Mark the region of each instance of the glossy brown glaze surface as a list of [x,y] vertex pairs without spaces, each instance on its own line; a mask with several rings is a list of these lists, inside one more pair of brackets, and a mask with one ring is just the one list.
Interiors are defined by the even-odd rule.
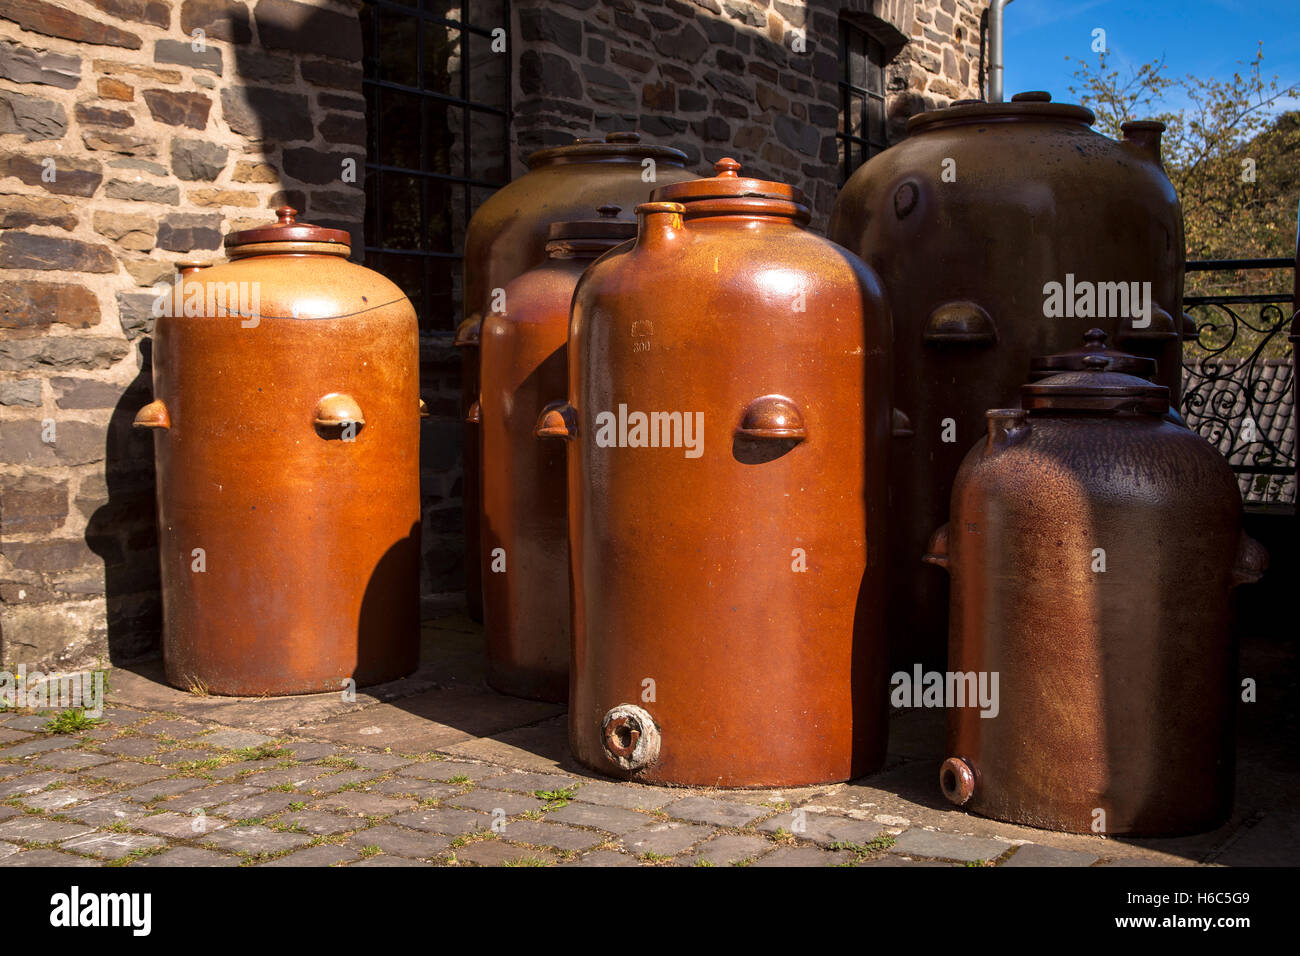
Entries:
[[[895,442],[890,485],[893,566],[891,628],[895,665],[941,664],[946,633],[947,582],[936,570],[913,571],[910,563],[922,556],[929,531],[946,514],[952,481],[966,449],[984,430],[984,410],[1012,404],[1033,358],[1075,348],[1087,330],[1097,325],[1123,351],[1158,360],[1158,380],[1170,388],[1175,408],[1180,384],[1181,288],[1185,263],[1180,203],[1159,162],[1159,124],[1129,123],[1124,143],[1113,141],[1091,130],[1092,114],[1080,107],[1043,101],[1047,94],[1023,94],[1013,103],[960,105],[911,118],[908,139],[868,161],[845,185],[832,216],[829,237],[860,254],[881,275],[894,315],[895,404],[910,421],[915,435]],[[1081,282],[1151,282],[1152,311],[1146,329],[1112,316],[1045,317],[1045,285],[1072,277]]]
[[484,459],[492,465],[482,472],[482,528],[484,615],[489,684],[501,692],[534,699],[564,702],[568,695],[570,643],[566,457],[562,442],[540,441],[533,432],[544,405],[567,393],[567,341],[571,298],[583,271],[601,254],[635,235],[635,223],[617,218],[619,206],[604,206],[599,219],[552,224],[546,260],[505,285],[504,311],[487,314],[481,329],[481,386],[478,413]]
[[568,399],[542,416],[541,432],[569,437],[569,489],[574,631],[570,701],[570,742],[575,758],[596,770],[649,783],[759,787],[845,780],[879,767],[885,752],[887,695],[883,653],[885,457],[890,427],[887,308],[877,278],[855,255],[801,228],[809,213],[790,187],[738,177],[735,161],[723,160],[717,178],[657,189],[654,202],[641,206],[638,238],[591,265],[575,292],[570,329]]
[[[400,289],[380,275],[347,261],[348,246],[326,239],[298,240],[312,252],[293,253],[295,240],[279,240],[272,234],[253,244],[228,238],[231,261],[187,272],[171,302],[201,306],[158,318],[154,338],[154,400],[137,415],[136,426],[155,429],[166,676],[177,687],[241,696],[282,695],[342,689],[349,678],[364,686],[403,676],[416,668],[419,643],[419,407],[416,317]],[[240,289],[258,291],[253,316],[208,294],[238,295]]]
[[466,531],[466,599],[472,617],[482,621],[482,557],[480,551],[480,480],[481,437],[476,423],[468,421],[468,411],[479,392],[479,333],[482,319],[493,310],[493,294],[517,276],[542,263],[546,256],[547,231],[551,223],[583,219],[602,205],[615,204],[630,212],[637,204],[646,201],[654,186],[696,177],[684,167],[685,154],[675,149],[640,142],[639,133],[614,131],[603,140],[580,139],[571,145],[539,150],[528,158],[529,171],[498,191],[477,210],[468,225],[464,261],[464,320],[455,343],[463,348],[462,373],[463,410],[467,418],[464,435],[464,507]]
[[1166,419],[1168,392],[1144,380],[1110,371],[1100,356],[1087,369],[1048,378],[1022,389],[1024,408],[988,411],[986,436],[968,454],[956,478],[950,522],[931,541],[928,561],[947,568],[952,580],[950,672],[997,676],[997,705],[988,717],[976,706],[950,706],[948,752],[939,783],[951,801],[983,816],[1049,829],[1122,835],[1177,835],[1209,830],[1227,819],[1232,804],[1234,719],[1238,688],[1230,609],[1231,589],[1260,577],[1267,557],[1240,529],[1241,502],[1234,475],[1222,456],[1199,435]]

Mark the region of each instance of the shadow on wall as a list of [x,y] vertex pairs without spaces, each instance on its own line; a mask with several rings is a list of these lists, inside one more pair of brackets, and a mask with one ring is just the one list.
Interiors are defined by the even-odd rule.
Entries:
[[115,664],[149,655],[159,644],[161,629],[161,610],[156,522],[155,470],[151,435],[136,432],[131,425],[137,411],[150,400],[152,370],[152,342],[145,337],[137,342],[139,371],[114,407],[108,427],[105,447],[104,468],[107,502],[90,514],[85,537],[88,547],[104,561],[107,627],[110,661]]
[[[350,232],[359,260],[362,238],[365,119],[361,85],[361,34],[357,16],[286,0],[257,0],[248,4],[179,3],[172,31],[193,38],[197,29],[208,43],[196,51],[191,43],[176,43],[181,63],[214,80],[218,105],[209,121],[208,135],[190,137],[179,126],[170,146],[173,172],[189,186],[229,182],[221,187],[244,191],[274,176],[279,186],[262,209],[250,209],[239,224],[218,213],[194,213],[189,228],[173,229],[160,259],[219,257],[220,235],[229,229],[274,221],[274,208],[287,202],[299,210],[301,219]],[[160,650],[162,625],[153,434],[131,427],[136,412],[152,399],[152,317],[137,307],[135,316],[121,316],[129,338],[135,339],[139,371],[114,408],[106,436],[104,468],[107,502],[90,514],[85,539],[89,548],[104,561],[109,655],[113,665],[154,655]],[[221,122],[255,149],[243,156],[212,128]],[[238,182],[228,175],[233,164],[242,160],[250,167]],[[356,172],[355,181],[345,182],[345,159]],[[154,294],[135,291],[127,296],[150,302]]]

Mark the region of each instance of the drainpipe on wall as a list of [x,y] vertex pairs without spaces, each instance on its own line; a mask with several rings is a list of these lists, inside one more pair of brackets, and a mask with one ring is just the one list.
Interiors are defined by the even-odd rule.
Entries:
[[991,103],[1000,103],[1004,100],[1003,91],[1004,54],[1003,49],[1004,23],[1004,9],[1012,0],[991,0],[989,12],[989,42],[990,60],[987,101]]

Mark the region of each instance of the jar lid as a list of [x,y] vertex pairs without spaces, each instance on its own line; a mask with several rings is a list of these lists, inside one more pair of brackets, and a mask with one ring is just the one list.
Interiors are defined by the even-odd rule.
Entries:
[[636,237],[638,223],[634,220],[617,218],[622,208],[612,203],[598,207],[599,218],[567,221],[552,223],[548,229],[548,241],[593,240],[607,240],[617,243]]
[[688,158],[683,151],[667,146],[641,143],[641,134],[631,131],[609,132],[603,140],[589,137],[575,137],[573,144],[541,149],[529,155],[526,162],[530,170],[551,163],[616,161],[621,160],[640,161],[647,158],[679,167],[684,167]]
[[737,160],[727,157],[715,162],[715,176],[673,183],[656,188],[650,195],[650,202],[677,202],[686,206],[686,217],[703,212],[770,214],[790,216],[804,224],[812,218],[801,189],[788,184],[739,176],[741,165]]
[[1138,377],[1110,370],[1110,360],[1103,354],[1085,355],[1081,361],[1082,369],[1063,372],[1021,387],[1022,405],[1026,411],[1052,410],[1061,411],[1118,412],[1131,411],[1164,417],[1169,407],[1169,389]]
[[1032,361],[1029,376],[1031,383],[1064,371],[1079,371],[1085,369],[1084,360],[1090,356],[1102,356],[1106,361],[1108,371],[1121,373],[1147,379],[1153,378],[1158,367],[1153,358],[1138,356],[1107,347],[1107,334],[1099,328],[1092,328],[1084,336],[1084,346],[1052,355],[1035,357]]
[[1097,119],[1092,111],[1080,105],[1051,102],[1051,94],[1044,91],[1028,91],[1013,95],[1009,102],[991,103],[984,101],[959,101],[946,108],[922,112],[909,118],[906,125],[907,132],[912,133],[924,127],[933,127],[956,123],[1004,120],[1049,120],[1079,123],[1091,126]]
[[277,220],[274,224],[232,232],[225,237],[224,244],[227,249],[261,243],[316,243],[335,244],[350,248],[352,239],[347,231],[296,222],[297,210],[287,205],[276,208]]

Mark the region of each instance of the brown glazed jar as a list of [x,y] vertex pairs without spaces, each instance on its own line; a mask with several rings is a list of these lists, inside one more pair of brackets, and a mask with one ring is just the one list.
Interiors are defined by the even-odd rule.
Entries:
[[1172,836],[1212,829],[1230,813],[1233,788],[1234,718],[1238,690],[1230,605],[1232,588],[1258,579],[1267,561],[1262,548],[1241,531],[1241,500],[1234,475],[1223,457],[1199,435],[1167,419],[1168,390],[1148,381],[1108,370],[1106,358],[1093,355],[1083,371],[1062,373],[1022,387],[1022,408],[987,411],[987,437],[969,452],[956,477],[949,523],[933,536],[926,560],[948,569],[952,582],[949,675],[973,675],[997,692],[977,706],[949,699],[948,753],[939,780],[947,799],[983,816],[1048,829],[1114,835]]
[[419,416],[417,325],[413,308],[397,286],[376,273],[348,261],[349,233],[294,222],[295,210],[283,206],[274,225],[232,233],[225,240],[230,261],[199,270],[184,267],[154,331],[153,400],[136,415],[135,426],[154,429],[166,677],[174,686],[236,696],[300,694],[373,684],[405,676],[417,666],[419,645]]
[[488,312],[482,323],[480,400],[470,411],[481,427],[483,458],[493,465],[482,472],[482,530],[484,612],[490,686],[513,696],[560,702],[568,697],[570,644],[569,571],[565,453],[561,443],[538,441],[533,431],[545,404],[567,391],[567,343],[570,305],[574,289],[586,268],[601,254],[636,235],[636,222],[617,218],[619,206],[601,206],[599,218],[551,224],[546,260],[505,285],[504,312]]
[[[863,257],[881,275],[894,315],[894,400],[915,434],[895,444],[890,476],[891,632],[896,667],[920,660],[941,666],[946,633],[947,583],[936,572],[912,570],[924,551],[928,530],[942,521],[963,451],[984,431],[984,410],[1011,404],[1033,358],[1074,348],[1088,329],[1102,327],[1121,350],[1158,361],[1159,381],[1170,389],[1175,408],[1180,390],[1184,243],[1181,207],[1159,159],[1160,123],[1126,123],[1123,143],[1092,131],[1093,114],[1080,106],[1052,103],[1046,93],[1027,93],[1005,103],[968,103],[911,117],[906,140],[874,157],[849,178],[831,216],[830,237]],[[1130,319],[1092,315],[1046,317],[1047,284],[1054,281],[1065,299],[1068,283],[1151,283],[1151,322],[1141,329]],[[1106,292],[1106,312],[1124,304]],[[1076,314],[1083,292],[1068,297]]]
[[890,426],[887,307],[877,278],[855,255],[802,228],[810,216],[799,190],[784,184],[737,177],[738,163],[724,158],[715,177],[662,187],[641,207],[638,237],[591,264],[575,291],[570,325],[568,398],[543,413],[538,434],[568,438],[573,642],[569,713],[571,750],[581,763],[605,773],[649,783],[733,787],[791,786],[849,779],[879,767],[885,752],[887,697],[883,654],[884,464]]
[[469,420],[468,411],[479,392],[479,349],[481,321],[492,309],[494,291],[503,289],[510,280],[545,261],[550,223],[582,219],[602,205],[616,205],[628,210],[647,200],[653,187],[696,177],[685,169],[686,154],[670,147],[642,143],[636,132],[611,132],[604,139],[576,138],[573,144],[539,150],[528,156],[528,172],[496,192],[476,211],[467,228],[464,264],[464,320],[458,329],[453,343],[462,349],[462,396],[466,418],[463,453],[463,488],[466,535],[466,588],[469,613],[476,620],[483,620],[480,539],[480,437],[477,424]]

